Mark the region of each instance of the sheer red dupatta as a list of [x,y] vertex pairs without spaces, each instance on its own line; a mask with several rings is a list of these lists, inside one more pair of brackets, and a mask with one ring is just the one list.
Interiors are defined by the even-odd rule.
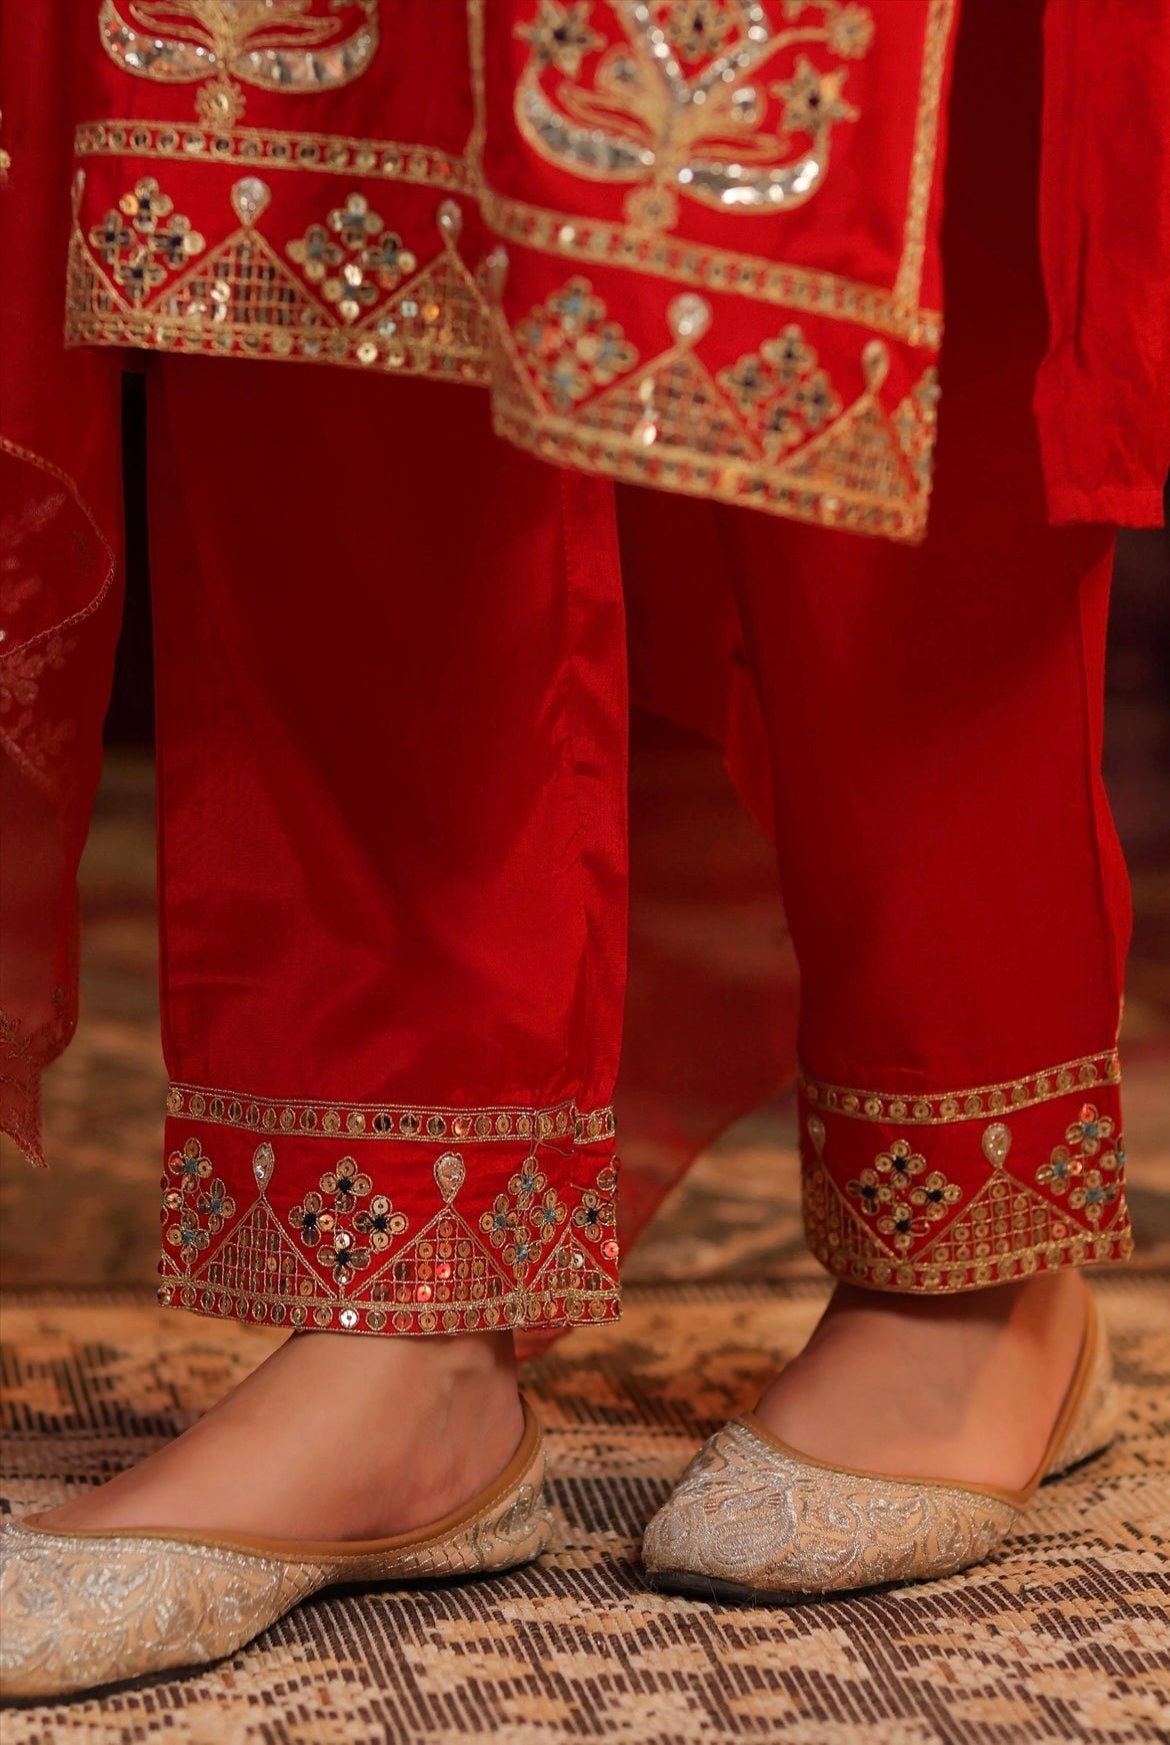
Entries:
[[0,196],[0,1127],[33,1162],[41,1163],[39,1076],[72,1037],[77,1015],[77,872],[100,766],[101,733],[120,613],[117,549],[119,522],[119,357],[115,354],[68,352],[63,348],[61,295],[68,238],[71,128],[68,43],[71,0],[0,7],[0,141],[4,154]]

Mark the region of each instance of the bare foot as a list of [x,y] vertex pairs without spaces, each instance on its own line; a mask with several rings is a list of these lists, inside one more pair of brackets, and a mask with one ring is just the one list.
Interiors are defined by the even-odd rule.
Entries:
[[429,1524],[467,1502],[503,1470],[519,1444],[523,1423],[510,1333],[391,1338],[308,1332],[295,1334],[243,1382],[172,1443],[100,1488],[39,1517],[53,1529],[163,1527],[238,1533],[267,1538],[344,1540],[381,1537]]
[[1086,1327],[1088,1289],[1078,1272],[1067,1270],[989,1289],[938,1297],[868,1291],[840,1283],[806,1348],[769,1384],[756,1413],[769,1430],[795,1450],[830,1463],[894,1476],[946,1478],[1010,1489],[1026,1486],[1039,1464],[1072,1377]]

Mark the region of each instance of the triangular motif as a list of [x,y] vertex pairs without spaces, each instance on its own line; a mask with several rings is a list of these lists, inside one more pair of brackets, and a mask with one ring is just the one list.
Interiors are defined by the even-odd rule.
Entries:
[[784,466],[785,476],[796,478],[811,488],[875,499],[890,503],[903,502],[914,493],[904,456],[892,425],[876,396],[865,394],[820,435],[807,442]]
[[608,1272],[601,1269],[598,1243],[582,1238],[570,1223],[527,1282],[529,1313],[536,1313],[543,1302],[549,1313],[579,1315],[582,1302],[600,1292],[613,1290],[616,1256]]
[[689,347],[678,347],[639,372],[630,375],[581,408],[577,420],[582,426],[635,439],[642,434],[648,449],[681,448],[720,459],[753,459],[760,453],[705,368]]
[[420,348],[439,349],[453,370],[468,359],[480,360],[487,340],[488,314],[482,291],[452,245],[444,246],[441,254],[364,319],[354,331],[378,338],[383,355],[392,361],[396,352],[402,359]]
[[1035,1188],[1002,1169],[995,1170],[970,1200],[960,1205],[932,1237],[902,1254],[895,1252],[847,1200],[823,1163],[817,1162],[806,1176],[804,1197],[806,1232],[813,1254],[836,1275],[877,1285],[930,1290],[951,1290],[1010,1279],[1035,1268],[1038,1256],[1046,1256],[1048,1265],[1076,1264],[1108,1253],[1116,1235],[1113,1225],[1121,1221],[1120,1209],[1109,1226],[1088,1229],[1068,1208],[1051,1202]]
[[302,1300],[310,1304],[329,1293],[329,1283],[311,1266],[283,1228],[266,1199],[260,1197],[194,1273],[194,1282],[234,1300],[238,1297],[253,1298],[261,1289],[266,1299],[292,1305]]
[[280,335],[303,336],[324,332],[335,326],[258,231],[245,226],[199,260],[149,304],[150,316],[198,325],[220,324],[238,336],[252,329],[274,347]]
[[515,1279],[506,1273],[482,1237],[451,1205],[444,1206],[418,1233],[396,1251],[376,1275],[361,1282],[360,1297],[388,1314],[392,1328],[396,1311],[417,1326],[433,1321],[436,1328],[455,1327],[468,1310],[477,1316],[496,1307],[503,1322],[505,1302],[515,1291]]

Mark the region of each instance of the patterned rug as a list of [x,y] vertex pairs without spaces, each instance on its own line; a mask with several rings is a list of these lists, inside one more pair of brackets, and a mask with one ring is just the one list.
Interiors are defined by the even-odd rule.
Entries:
[[[740,1609],[646,1593],[638,1579],[637,1536],[701,1436],[752,1398],[772,1364],[799,1349],[824,1297],[819,1282],[633,1285],[620,1327],[578,1332],[530,1367],[529,1383],[549,1432],[561,1544],[537,1566],[494,1581],[444,1588],[319,1598],[227,1662],[201,1673],[64,1705],[5,1713],[4,1745],[114,1745],[179,1740],[208,1745],[375,1745],[495,1737],[515,1745],[594,1739],[661,1745],[782,1737],[792,1745],[1024,1745],[1078,1741],[1146,1745],[1170,1737],[1170,1294],[1166,1276],[1145,1269],[1101,1277],[1098,1295],[1118,1353],[1126,1400],[1125,1432],[1112,1451],[1042,1492],[1023,1531],[994,1562],[947,1582],[784,1610]],[[100,1479],[176,1432],[271,1349],[272,1333],[159,1312],[133,1293],[56,1291],[13,1296],[5,1306],[3,1369],[9,1425],[5,1506],[21,1512]]]

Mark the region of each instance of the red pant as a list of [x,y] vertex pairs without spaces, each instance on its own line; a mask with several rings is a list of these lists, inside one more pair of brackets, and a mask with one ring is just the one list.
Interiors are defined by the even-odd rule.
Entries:
[[152,555],[155,581],[161,787],[164,1047],[173,1080],[164,1197],[163,1298],[218,1314],[392,1333],[605,1317],[617,1305],[612,1090],[616,1070],[624,964],[624,731],[623,627],[609,486],[549,470],[494,441],[479,394],[318,372],[166,359],[150,379]]
[[[172,1077],[163,1240],[164,1298],[237,1317],[385,1332],[567,1323],[616,1310],[612,1098],[620,1041],[625,929],[625,686],[617,536],[608,485],[545,468],[492,440],[479,396],[414,384],[166,359],[150,379],[152,513],[158,649],[165,1048]],[[917,552],[718,510],[722,538],[767,727],[784,897],[802,969],[806,1207],[813,1251],[834,1271],[880,1287],[947,1290],[1126,1251],[1114,1050],[1125,917],[1124,878],[1096,773],[1109,542],[1094,533],[1057,532],[970,489],[972,454],[940,474],[938,532]],[[622,515],[635,568],[671,503],[631,496]],[[1019,504],[1022,455],[981,450],[1011,469]]]
[[[302,368],[164,358],[152,368],[151,481],[158,651],[165,1047],[173,1079],[164,1193],[163,1297],[214,1313],[378,1333],[566,1324],[617,1308],[611,1101],[619,1050],[625,944],[625,680],[618,537],[609,485],[542,466],[494,442],[475,392]],[[1033,218],[1036,68],[998,64],[998,40],[972,32],[958,59],[944,257],[949,279],[943,407],[930,535],[916,550],[661,495],[622,494],[620,554],[632,580],[657,578],[658,612],[634,628],[664,674],[716,672],[712,651],[687,649],[698,607],[726,588],[763,718],[752,784],[771,791],[786,909],[802,972],[802,1133],[809,1242],[828,1268],[879,1289],[953,1290],[1128,1253],[1115,1047],[1128,916],[1127,882],[1098,774],[1110,538],[1099,529],[1049,530],[1028,397],[1045,330]],[[1013,125],[987,130],[979,93],[998,87]]]

